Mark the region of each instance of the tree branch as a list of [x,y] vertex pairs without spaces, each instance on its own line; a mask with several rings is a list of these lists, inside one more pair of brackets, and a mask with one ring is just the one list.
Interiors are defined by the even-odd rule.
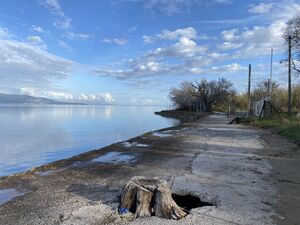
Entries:
[[300,73],[300,69],[297,68],[295,63],[296,62],[292,61],[293,69],[297,71],[299,73]]

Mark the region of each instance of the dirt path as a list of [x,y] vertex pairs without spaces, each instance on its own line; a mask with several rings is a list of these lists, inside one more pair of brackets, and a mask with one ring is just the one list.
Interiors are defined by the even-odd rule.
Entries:
[[[300,190],[299,169],[299,148],[270,132],[239,125],[229,125],[227,117],[212,115],[197,122],[186,124],[176,127],[148,133],[125,142],[117,143],[97,151],[93,151],[73,158],[56,162],[28,172],[0,179],[0,189],[21,195],[0,205],[0,225],[29,224],[205,224],[300,224],[300,218],[298,214]],[[118,202],[118,196],[127,180],[136,175],[149,176],[157,176],[169,180],[174,193],[181,194],[192,194],[199,197],[203,201],[208,202],[214,205],[193,209],[191,214],[179,221],[164,220],[156,217],[134,220],[129,216],[119,216],[117,212]]]

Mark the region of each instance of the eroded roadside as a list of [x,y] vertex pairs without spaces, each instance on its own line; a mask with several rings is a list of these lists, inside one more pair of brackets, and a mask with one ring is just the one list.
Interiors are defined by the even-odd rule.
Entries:
[[[0,179],[0,189],[14,190],[21,195],[0,205],[0,224],[125,224],[234,224],[292,224],[284,208],[287,203],[281,200],[283,184],[287,183],[279,177],[287,174],[276,174],[276,163],[279,159],[282,167],[288,163],[281,159],[294,160],[292,155],[296,147],[292,144],[278,141],[275,145],[268,142],[269,137],[280,138],[268,132],[240,125],[229,125],[227,117],[212,115],[197,122],[187,123],[180,126],[148,133],[124,142],[117,143],[99,150],[90,152],[68,159],[56,162],[40,167],[28,172]],[[132,176],[161,177],[171,182],[173,193],[184,194],[188,193],[200,197],[201,201],[209,202],[215,205],[193,209],[191,214],[179,221],[165,220],[153,217],[145,219],[134,219],[130,216],[120,217],[117,212],[118,198],[124,185]],[[299,185],[293,184],[290,189],[299,191]],[[299,197],[293,203],[299,205]],[[299,221],[295,214],[294,221]],[[285,148],[280,148],[282,142]]]

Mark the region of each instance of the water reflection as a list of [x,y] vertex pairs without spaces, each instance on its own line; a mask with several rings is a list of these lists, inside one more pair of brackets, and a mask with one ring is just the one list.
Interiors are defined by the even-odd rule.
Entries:
[[25,193],[18,192],[17,190],[13,189],[0,189],[0,204],[2,204],[18,196],[20,196],[24,194]]
[[0,176],[22,171],[52,161],[72,156],[88,150],[96,149],[112,143],[130,138],[150,130],[154,130],[173,125],[176,121],[160,117],[152,114],[160,108],[152,107],[98,106],[0,106],[0,125],[1,129],[0,134]]

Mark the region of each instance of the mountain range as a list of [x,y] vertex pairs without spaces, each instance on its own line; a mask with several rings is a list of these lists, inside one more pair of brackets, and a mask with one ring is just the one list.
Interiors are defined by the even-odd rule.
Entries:
[[0,104],[34,104],[57,105],[87,105],[83,103],[81,103],[67,102],[55,100],[47,98],[41,97],[35,97],[27,95],[8,94],[0,93]]

